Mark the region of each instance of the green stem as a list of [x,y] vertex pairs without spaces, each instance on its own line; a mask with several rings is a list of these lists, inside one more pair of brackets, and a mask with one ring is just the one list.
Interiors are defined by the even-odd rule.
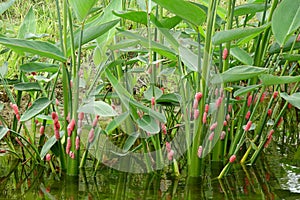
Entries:
[[[207,86],[207,82],[209,81],[210,71],[210,63],[212,55],[212,37],[214,30],[215,26],[216,12],[217,8],[218,0],[213,0],[209,2],[207,17],[207,26],[205,42],[204,47],[203,61],[201,79],[201,90],[203,94],[203,99],[206,100],[207,96],[208,87]],[[195,137],[193,142],[191,151],[190,151],[188,159],[190,160],[189,165],[189,176],[193,177],[197,177],[201,175],[201,160],[198,158],[197,153],[199,146],[201,143],[201,130],[200,132],[202,126],[197,124],[201,124],[202,122],[198,123],[195,123],[194,131]],[[205,105],[205,101],[201,101],[200,104],[200,110],[203,111]],[[202,117],[202,112],[199,117],[198,122]]]
[[[225,30],[229,30],[232,29],[232,24],[234,15],[234,11],[235,3],[236,0],[229,0],[228,3],[228,8],[226,16],[227,16],[227,22]],[[229,65],[229,56],[224,60],[222,72],[225,72],[227,69],[228,71]],[[230,55],[230,52],[231,42],[227,42],[225,45],[225,46],[228,51],[228,55]]]
[[[78,116],[77,112],[79,105],[79,75],[78,73],[80,69],[81,64],[81,60],[82,40],[83,36],[84,24],[84,20],[81,25],[80,35],[79,42],[79,46],[77,58],[77,65],[74,65],[72,70],[73,72],[74,85],[73,92],[72,117],[75,121],[76,123],[78,120]],[[78,176],[79,172],[79,150],[75,150],[75,145],[72,145],[70,151],[74,152],[75,156],[75,158],[68,157],[67,161],[68,165],[67,170],[67,174],[73,176]],[[75,144],[76,140],[76,136],[77,128],[75,128],[71,137],[72,144]]]

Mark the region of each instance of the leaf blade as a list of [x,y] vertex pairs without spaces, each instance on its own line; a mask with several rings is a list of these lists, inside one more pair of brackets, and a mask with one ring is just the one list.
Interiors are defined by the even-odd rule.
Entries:
[[45,109],[51,104],[51,102],[48,98],[44,97],[42,97],[33,102],[32,106],[24,112],[20,119],[21,122],[24,122],[32,118],[37,115]]
[[52,44],[47,42],[39,41],[33,41],[18,39],[2,37],[0,37],[0,44],[1,44],[18,52],[26,52],[43,56],[57,60],[63,62],[67,60],[63,55],[59,48]]
[[299,27],[300,27],[300,1],[290,0],[283,0],[275,10],[272,19],[272,30],[276,39],[276,41],[281,45],[279,46],[283,46],[291,34]]

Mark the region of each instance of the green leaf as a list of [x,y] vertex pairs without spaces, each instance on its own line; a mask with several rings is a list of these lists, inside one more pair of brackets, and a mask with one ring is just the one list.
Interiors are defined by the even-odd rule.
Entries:
[[9,0],[5,2],[1,2],[0,5],[0,15],[1,15],[11,6],[12,6],[15,1],[16,0]]
[[33,41],[18,39],[8,38],[4,37],[0,37],[0,44],[1,44],[18,52],[18,53],[22,53],[26,52],[39,55],[58,60],[63,62],[67,60],[63,55],[59,48],[52,44],[47,42],[39,41]]
[[182,21],[182,18],[177,16],[174,16],[169,18],[167,17],[168,18],[163,18],[161,21],[162,26],[168,29],[172,29],[173,28]]
[[251,86],[243,87],[235,91],[233,95],[234,97],[239,96],[252,91],[262,86],[260,85],[249,85]]
[[122,40],[119,42],[113,45],[107,46],[110,48],[108,49],[115,50],[120,50],[134,46],[136,46],[139,42],[138,40],[134,39],[126,39]]
[[19,29],[18,36],[18,38],[23,39],[24,39],[27,34],[32,33],[34,34],[36,31],[36,21],[34,12],[32,7],[31,7],[25,17]]
[[[85,29],[84,29],[82,41],[82,45],[87,43],[97,38],[105,33],[114,27],[119,21],[120,20],[115,20],[95,26],[90,26]],[[79,46],[79,43],[80,31],[76,31],[74,37],[74,46],[76,50]],[[71,51],[70,47],[68,50],[68,53],[72,52]]]
[[[217,7],[217,14],[224,20],[226,19],[226,15],[227,11],[225,7],[221,4],[220,3]],[[203,5],[207,7],[209,6],[210,0],[200,0],[196,1]]]
[[157,42],[151,41],[151,48],[149,45],[149,43],[148,39],[143,37],[138,34],[134,33],[130,31],[126,31],[124,30],[118,29],[122,34],[133,39],[138,39],[140,42],[140,44],[147,48],[150,48],[153,50],[154,51],[162,55],[167,57],[172,60],[177,60],[176,53],[171,49]]
[[[207,16],[208,11],[208,7],[205,5],[194,2],[190,2],[193,3],[195,5],[196,5],[202,9],[205,13]],[[215,21],[219,28],[223,23],[225,23],[225,21],[223,21],[223,20],[219,15],[219,14],[216,15],[216,19]],[[219,9],[220,8],[216,9],[219,10]]]
[[250,142],[252,149],[256,151],[258,148],[254,142],[250,141]]
[[168,93],[170,94],[163,94],[160,98],[156,100],[156,103],[161,104],[168,104],[179,105],[181,101],[181,96],[177,94],[173,93]]
[[[118,95],[118,96],[123,104],[127,110],[130,110],[130,106],[137,108],[144,112],[144,113],[149,115],[153,117],[163,123],[166,123],[166,119],[164,115],[151,109],[151,108],[144,106],[146,105],[141,104],[134,99],[132,97],[128,92],[119,82],[113,74],[107,69],[106,68],[105,74],[111,84],[115,90]],[[133,113],[129,113],[131,114],[132,117],[133,115]]]
[[36,82],[29,82],[27,83],[19,83],[14,85],[14,88],[19,91],[40,91],[41,89],[40,85]]
[[153,24],[157,27],[162,34],[172,47],[172,48],[176,50],[177,53],[178,51],[179,43],[177,41],[169,31],[170,30],[164,27],[163,26],[153,14],[151,14],[150,19]]
[[213,84],[221,83],[232,82],[249,79],[252,78],[256,77],[261,74],[267,72],[267,69],[259,67],[243,65],[244,66],[238,66],[231,68],[223,73],[214,75],[212,81]]
[[159,132],[160,130],[159,124],[157,122],[154,118],[148,115],[143,115],[143,117],[142,118],[138,118],[137,121],[138,126],[142,129],[148,133],[153,134],[155,134]]
[[118,127],[124,122],[122,121],[125,121],[129,115],[129,112],[125,112],[116,117],[107,125],[105,131],[108,133],[106,134],[110,134]]
[[134,144],[139,137],[139,133],[134,133],[130,135],[126,140],[123,147],[123,153],[125,153],[129,151],[130,149]]
[[8,71],[8,62],[5,61],[4,63],[0,68],[0,78],[4,78]]
[[288,84],[289,83],[299,82],[300,80],[300,76],[276,76],[269,74],[263,74],[258,77],[261,79],[262,83],[262,85],[268,86],[269,85]]
[[147,13],[143,11],[126,11],[128,12],[122,11],[113,11],[113,14],[124,19],[130,20],[134,22],[142,24],[147,26],[148,21],[147,20]]
[[78,109],[78,112],[80,112],[92,114],[98,115],[102,117],[109,117],[116,116],[117,114],[115,110],[108,104],[102,101],[92,101],[82,106]]
[[255,28],[241,28],[229,30],[221,31],[216,32],[212,39],[213,44],[216,45],[217,45],[234,40],[235,40],[247,37],[250,35],[260,33],[262,32],[271,25],[269,22],[268,24]]
[[235,47],[230,49],[230,54],[234,57],[241,62],[246,65],[252,65],[253,63],[254,62],[252,57],[244,50],[238,47]]
[[43,72],[56,73],[58,71],[59,67],[59,65],[55,64],[46,63],[36,62],[30,62],[32,63],[27,63],[20,66],[20,70],[24,72]]
[[[150,86],[144,93],[144,98],[150,101],[151,101],[152,97],[154,96],[155,98],[156,99],[160,98],[161,97],[163,93],[162,90],[157,87],[154,87],[154,89],[153,88],[153,86]],[[154,95],[153,94],[153,90],[154,90]]]
[[276,41],[282,46],[284,45],[291,34],[292,34],[299,28],[300,24],[300,1],[298,0],[283,0],[278,6],[275,10],[273,15],[272,18],[272,30],[274,34]]
[[179,55],[182,61],[187,67],[187,68],[193,72],[199,71],[198,68],[198,56],[193,52],[189,49],[181,45],[180,44],[179,51]]
[[[114,38],[115,38],[116,29],[111,29],[96,39],[97,43],[97,47],[94,52],[95,55],[93,56],[95,65],[99,65],[99,64],[107,59],[107,54],[106,56],[107,50],[107,45],[112,43]],[[120,0],[111,0],[109,4],[103,11],[103,15],[99,16],[95,21],[96,24],[109,22],[114,20],[117,19],[117,16],[113,15],[112,11],[115,10],[122,10],[122,3],[120,3]],[[94,26],[92,22],[91,24],[93,26]]]
[[289,95],[286,93],[280,93],[280,96],[291,104],[295,107],[299,109],[300,109],[300,92],[296,93],[295,93],[291,95]]
[[190,2],[182,0],[174,0],[170,1],[162,0],[152,0],[156,3],[162,7],[166,9],[180,17],[195,25],[202,25],[206,18],[206,14],[201,8]]
[[32,118],[37,115],[45,109],[51,104],[51,102],[48,98],[44,97],[42,97],[33,102],[32,106],[28,108],[25,112],[21,117],[20,121],[23,122],[28,120]]
[[0,126],[0,140],[4,137],[9,130],[9,129],[3,126]]
[[77,18],[78,19],[81,21],[85,20],[90,11],[97,1],[97,0],[70,0],[68,1],[74,11]]
[[282,50],[282,52],[286,52],[291,50],[292,46],[294,51],[295,50],[300,49],[300,41],[297,41],[295,42],[297,36],[295,35],[293,35],[293,37],[292,35],[284,45],[282,49],[279,44],[277,42],[272,44],[269,50],[270,55],[271,54],[278,53]]
[[[50,138],[49,138],[43,146],[40,153],[40,158],[43,160],[46,155],[55,144],[56,144],[57,140],[55,136],[54,135]],[[63,137],[64,133],[64,131],[60,131],[60,138]]]
[[2,103],[0,103],[0,111],[2,111],[4,107],[4,104]]
[[282,55],[283,59],[287,60],[291,62],[299,61],[300,59],[300,54],[291,54],[285,53],[283,54]]
[[[264,11],[265,7],[265,3],[250,3],[246,4],[243,4],[235,7],[234,12],[234,16],[240,16],[244,15],[255,14],[255,13]],[[267,8],[267,10],[270,6],[268,3]]]

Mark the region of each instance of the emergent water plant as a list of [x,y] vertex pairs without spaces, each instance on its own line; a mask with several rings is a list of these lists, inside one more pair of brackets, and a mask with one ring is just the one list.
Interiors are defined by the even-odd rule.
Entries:
[[[299,49],[300,45],[299,28],[300,2],[292,0],[252,1],[240,5],[234,0],[221,1],[217,0],[202,0],[194,1],[174,0],[170,1],[160,0],[136,1],[56,0],[57,15],[55,19],[59,30],[54,39],[34,31],[35,21],[34,7],[29,10],[20,27],[18,36],[13,38],[1,34],[0,41],[4,48],[1,52],[4,59],[0,74],[1,84],[8,96],[15,116],[11,125],[1,116],[0,139],[6,142],[5,150],[20,159],[44,165],[46,160],[53,171],[56,167],[72,176],[77,176],[79,167],[85,167],[91,158],[96,171],[101,163],[122,171],[137,173],[144,173],[163,169],[171,163],[176,176],[187,166],[188,176],[195,177],[204,175],[206,161],[220,161],[225,165],[218,178],[225,176],[234,162],[253,165],[264,148],[268,147],[273,138],[284,137],[283,124],[296,119],[294,114],[299,112]],[[9,59],[14,59],[18,64],[16,80],[7,77]],[[1,3],[0,15],[8,11],[8,7],[13,6],[14,0]],[[287,136],[299,139],[296,131]],[[19,144],[22,150],[20,154],[14,144]],[[29,97],[25,102],[21,98],[25,95]],[[24,111],[20,112],[20,107],[25,107]]]

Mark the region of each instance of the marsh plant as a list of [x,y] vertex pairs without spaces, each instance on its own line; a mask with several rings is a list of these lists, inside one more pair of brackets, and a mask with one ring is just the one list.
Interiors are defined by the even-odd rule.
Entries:
[[[134,173],[145,173],[165,169],[169,165],[176,176],[186,168],[190,177],[204,176],[206,163],[212,161],[221,162],[224,167],[218,178],[227,174],[234,163],[248,164],[253,165],[259,156],[272,141],[284,137],[289,138],[292,143],[299,144],[298,126],[293,132],[283,132],[284,124],[292,122],[297,125],[300,105],[299,80],[299,58],[300,38],[299,34],[300,2],[293,0],[252,0],[246,1],[226,0],[199,0],[195,1],[175,0],[126,0],[97,1],[93,0],[55,0],[56,13],[50,24],[58,31],[50,34],[45,29],[44,33],[36,32],[36,22],[39,17],[34,4],[28,11],[15,37],[3,33],[0,37],[2,65],[0,72],[1,89],[8,95],[10,108],[14,113],[14,118],[8,121],[1,117],[0,138],[6,145],[1,145],[1,153],[12,154],[23,162],[49,166],[53,171],[58,170],[72,176],[77,176],[80,168],[92,165],[96,170],[103,164],[118,170]],[[14,7],[15,0],[9,0],[1,3],[0,13],[3,17]],[[14,76],[11,76],[10,70],[14,70]],[[2,110],[4,104],[0,104]]]

